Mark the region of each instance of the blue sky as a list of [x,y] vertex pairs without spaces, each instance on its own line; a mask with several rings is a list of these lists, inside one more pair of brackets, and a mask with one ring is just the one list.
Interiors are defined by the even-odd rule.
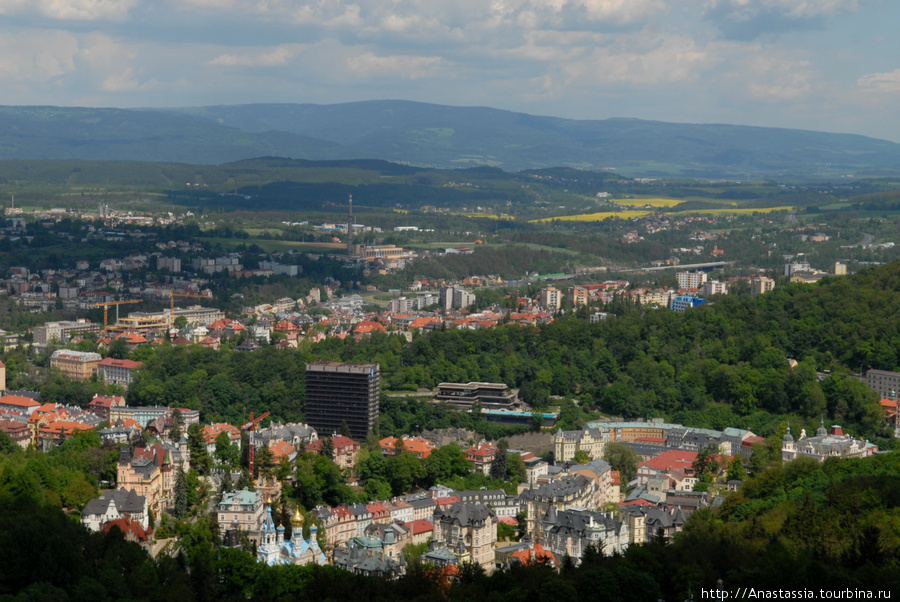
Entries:
[[0,0],[0,104],[127,107],[187,106],[263,102],[334,103],[378,99],[398,99],[464,106],[487,106],[535,114],[584,119],[623,117],[699,123],[729,123],[853,133],[900,141],[900,0],[115,0]]

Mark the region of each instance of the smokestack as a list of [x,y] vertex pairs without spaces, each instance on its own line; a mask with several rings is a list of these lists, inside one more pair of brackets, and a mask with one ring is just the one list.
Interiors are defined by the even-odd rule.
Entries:
[[347,245],[347,253],[349,257],[353,257],[354,253],[353,248],[353,225],[352,202],[352,192],[349,196],[348,212]]

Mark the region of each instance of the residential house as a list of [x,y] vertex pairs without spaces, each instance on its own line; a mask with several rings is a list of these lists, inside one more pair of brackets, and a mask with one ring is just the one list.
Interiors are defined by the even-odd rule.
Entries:
[[236,529],[246,532],[253,541],[260,544],[260,534],[264,525],[264,518],[267,508],[263,501],[261,492],[243,489],[224,494],[221,501],[216,508],[219,525],[235,525]]
[[[337,465],[342,468],[354,468],[359,450],[359,443],[348,437],[341,435],[335,435],[330,438],[332,442],[334,451],[334,460]],[[308,444],[306,449],[317,454],[321,454],[323,439],[318,439]]]
[[560,428],[554,436],[554,458],[556,462],[565,462],[573,459],[577,451],[584,451],[590,459],[602,458],[604,450],[605,443],[609,441],[609,432],[601,428],[586,428],[574,431],[562,431]]
[[497,518],[488,506],[478,503],[458,503],[443,509],[436,509],[433,516],[434,531],[432,541],[433,549],[438,547],[447,550],[452,550],[458,546],[462,545],[472,561],[489,571],[494,565],[494,555],[493,548],[496,541],[496,526]]
[[85,506],[81,514],[82,524],[88,529],[98,533],[106,523],[124,518],[128,518],[136,522],[146,531],[149,527],[149,508],[146,496],[139,495],[133,490],[123,488],[117,490],[103,492],[100,497],[90,500]]
[[542,519],[543,544],[560,558],[567,555],[576,560],[581,558],[589,545],[597,546],[605,555],[622,554],[629,544],[628,524],[614,518],[611,512],[595,512],[581,509],[558,510],[552,505]]
[[485,441],[481,441],[478,445],[468,448],[465,452],[466,458],[472,465],[474,472],[480,472],[486,475],[490,475],[490,468],[498,451],[497,447]]

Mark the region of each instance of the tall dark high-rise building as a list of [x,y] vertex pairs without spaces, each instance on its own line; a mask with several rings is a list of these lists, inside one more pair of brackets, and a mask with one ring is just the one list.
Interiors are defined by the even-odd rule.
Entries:
[[333,362],[313,362],[306,365],[306,399],[305,410],[306,422],[316,429],[320,438],[330,436],[338,432],[342,422],[346,422],[354,439],[363,441],[375,426],[379,415],[380,387],[380,368],[378,364],[357,364]]

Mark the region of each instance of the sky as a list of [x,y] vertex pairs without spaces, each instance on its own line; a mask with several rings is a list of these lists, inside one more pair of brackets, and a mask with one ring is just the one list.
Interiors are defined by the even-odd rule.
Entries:
[[678,122],[743,124],[859,134],[900,142],[900,0],[53,0],[0,0],[0,104],[106,107],[176,107],[276,102],[325,104],[386,99],[409,100],[459,106],[481,106],[576,119],[636,118]]

